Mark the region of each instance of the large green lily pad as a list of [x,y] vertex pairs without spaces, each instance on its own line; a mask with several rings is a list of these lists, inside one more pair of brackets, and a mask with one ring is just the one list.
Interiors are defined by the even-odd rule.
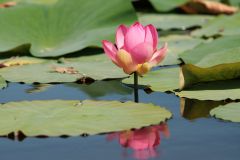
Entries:
[[138,15],[140,22],[146,25],[147,24],[152,24],[159,29],[165,30],[174,29],[180,29],[184,30],[191,27],[196,26],[201,26],[205,24],[210,20],[214,18],[213,16],[201,15],[188,15],[170,14],[165,14],[147,13],[138,13]]
[[[179,88],[179,67],[174,67],[172,68],[165,68],[157,70],[150,72],[142,77],[139,77],[139,85],[143,85],[147,87],[149,87],[154,91],[158,91],[163,92],[168,91],[172,91]],[[133,76],[129,77],[131,78],[127,78],[123,80],[123,83],[129,84],[133,84]]]
[[93,0],[89,1],[83,0],[64,0],[52,0],[51,2],[44,0],[18,0],[17,5],[9,8],[4,8],[0,9],[0,52],[11,50],[24,44],[31,44],[30,52],[35,56],[42,57],[52,57],[62,55],[80,50],[88,46],[101,46],[101,40],[106,39],[113,39],[116,27],[120,24],[130,24],[134,21],[136,21],[136,16],[130,1],[123,2],[122,0],[112,0],[103,6],[103,0]]
[[240,48],[239,44],[240,38],[239,36],[230,36],[221,38],[209,43],[201,44],[193,49],[185,52],[179,56],[187,65],[182,66],[183,82],[180,88],[188,87],[193,84],[201,82],[215,81],[220,80],[224,80],[238,78],[240,77]]
[[199,44],[203,42],[203,40],[190,37],[191,36],[183,35],[171,35],[163,37],[162,38],[160,34],[160,42],[158,46],[160,46],[165,42],[169,43],[168,44],[168,50],[167,55],[164,60],[159,64],[162,65],[171,65],[180,64],[181,62],[178,55],[184,52],[185,51],[189,50],[193,48]]
[[6,81],[0,76],[0,89],[2,89],[6,87],[7,85]]
[[188,1],[189,0],[150,0],[151,4],[153,5],[156,10],[161,11],[168,11],[180,6],[181,5]]
[[205,100],[214,100],[218,101],[221,100],[230,99],[235,100],[240,99],[240,80],[238,79],[233,79],[235,80],[216,81],[205,83],[203,83],[197,84],[185,89],[180,92],[176,92],[175,94],[181,97],[184,97],[192,99]]
[[152,104],[147,104],[128,102],[123,103],[115,101],[95,101],[87,100],[83,101],[73,100],[52,100],[50,101],[32,101],[12,102],[0,105],[0,135],[6,135],[13,132],[16,133],[20,131],[27,136],[40,136],[38,135],[57,136],[66,135],[75,136],[83,134],[87,134],[91,135],[101,133],[111,132],[115,131],[128,130],[132,128],[139,128],[160,123],[168,119],[172,116],[168,110]]
[[[44,63],[36,64],[32,64],[20,66],[9,67],[0,69],[0,73],[7,81],[14,82],[19,82],[32,83],[36,82],[43,83],[66,82],[75,82],[79,80],[83,80],[83,82],[85,78],[91,78],[95,80],[111,79],[115,79],[127,77],[127,75],[119,68],[114,65],[110,60],[102,62],[102,61],[98,62],[93,60],[94,61],[85,61],[77,60],[73,62],[67,62],[62,63],[58,63],[54,61],[48,61]],[[69,70],[69,72],[65,72],[65,70]]]
[[187,51],[179,55],[180,58],[187,64],[192,64],[196,66],[205,68],[228,63],[233,63],[240,62],[240,48],[239,44],[240,40],[240,36],[227,36],[218,39],[214,41],[207,43],[200,44],[200,45],[196,47],[192,50]]
[[240,33],[240,20],[239,22],[240,17],[240,13],[237,13],[231,16],[223,15],[217,18],[210,21],[210,22],[203,25],[202,29],[194,31],[192,34],[194,36],[212,36],[217,34],[224,35],[239,35]]
[[240,122],[240,103],[231,103],[229,104],[215,108],[214,109],[210,111],[210,114],[215,117],[223,120],[234,122]]

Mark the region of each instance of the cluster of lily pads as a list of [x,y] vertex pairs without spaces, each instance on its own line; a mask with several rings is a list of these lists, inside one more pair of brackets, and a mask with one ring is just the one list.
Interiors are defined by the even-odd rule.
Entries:
[[[240,122],[240,103],[234,102],[240,98],[240,85],[239,81],[240,73],[240,14],[215,16],[205,15],[188,15],[172,13],[168,11],[179,5],[180,1],[171,1],[167,2],[152,0],[148,1],[156,8],[154,13],[135,11],[131,1],[112,0],[102,6],[103,0],[93,0],[89,1],[81,0],[16,0],[16,5],[8,8],[0,8],[0,89],[7,88],[7,82],[22,82],[28,84],[39,83],[44,84],[73,82],[78,83],[86,83],[96,81],[122,79],[123,84],[132,84],[133,80],[107,58],[101,49],[101,40],[106,39],[113,40],[116,27],[120,24],[130,25],[135,21],[139,21],[144,24],[153,24],[159,29],[160,43],[167,42],[169,47],[168,55],[161,64],[146,75],[139,79],[140,84],[156,92],[171,92],[180,97],[193,99],[218,101],[230,99],[232,103],[213,109],[210,115],[235,122]],[[49,136],[93,134],[117,131],[157,124],[171,118],[172,114],[167,109],[151,104],[128,102],[123,103],[116,101],[98,101],[88,100],[82,101],[50,100],[48,101],[33,101],[11,102],[0,105],[0,120],[1,126],[0,135],[16,134],[23,133],[28,136],[48,135]],[[0,0],[0,3],[4,3],[8,0]],[[182,0],[181,4],[186,1]]]

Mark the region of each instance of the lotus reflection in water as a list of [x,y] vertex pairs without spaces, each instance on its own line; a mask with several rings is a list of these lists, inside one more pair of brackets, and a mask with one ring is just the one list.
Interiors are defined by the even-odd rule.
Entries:
[[[118,139],[120,145],[125,148],[131,148],[133,151],[133,157],[139,160],[146,160],[150,158],[157,157],[158,155],[157,150],[156,152],[156,147],[160,145],[161,139],[161,134],[165,135],[163,136],[167,138],[171,137],[170,136],[170,133],[168,127],[166,123],[160,125],[147,127],[145,128],[135,130],[131,130],[113,133],[107,135],[107,140],[110,141],[115,140],[113,139]],[[123,154],[126,155],[127,157],[127,154]]]

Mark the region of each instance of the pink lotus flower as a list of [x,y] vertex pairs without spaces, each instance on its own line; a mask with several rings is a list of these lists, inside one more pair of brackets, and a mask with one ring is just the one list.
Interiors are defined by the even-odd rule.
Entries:
[[138,21],[130,27],[129,28],[124,25],[119,26],[116,32],[116,46],[112,43],[106,40],[102,41],[104,51],[109,58],[126,73],[129,74],[136,72],[141,75],[146,73],[154,66],[155,66],[162,61],[166,54],[167,48],[166,42],[161,49],[157,50],[158,38],[158,34],[156,28],[151,24],[144,27]]

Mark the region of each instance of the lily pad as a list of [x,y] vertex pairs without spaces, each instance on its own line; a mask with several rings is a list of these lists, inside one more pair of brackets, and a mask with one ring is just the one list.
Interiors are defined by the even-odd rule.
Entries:
[[120,68],[116,67],[111,61],[102,62],[92,61],[79,61],[81,60],[73,62],[58,63],[54,61],[49,61],[44,63],[10,67],[0,69],[0,73],[7,81],[14,82],[21,82],[30,83],[30,84],[35,82],[42,83],[67,82],[75,82],[79,80],[83,80],[83,81],[87,78],[91,78],[95,80],[112,79],[117,79],[127,77]]
[[179,56],[187,65],[182,66],[182,79],[181,88],[185,88],[197,83],[202,82],[233,79],[240,77],[240,48],[239,44],[240,38],[239,36],[225,36],[227,37],[220,38],[212,42],[201,44],[193,49],[185,52],[179,55]]
[[2,89],[6,87],[7,85],[6,81],[0,76],[0,89]]
[[179,64],[183,61],[180,60],[178,55],[184,52],[185,51],[189,50],[193,48],[199,44],[203,42],[203,40],[190,37],[191,36],[181,35],[183,36],[177,35],[169,35],[171,36],[161,37],[160,36],[160,41],[159,46],[160,46],[165,42],[169,43],[168,44],[168,50],[167,55],[164,59],[160,64],[161,65],[172,65]]
[[200,45],[196,47],[192,50],[187,51],[179,55],[180,58],[187,64],[192,64],[196,66],[205,68],[228,63],[233,63],[240,62],[240,48],[239,44],[240,40],[240,36],[227,36],[218,39],[209,43],[200,44]]
[[215,108],[214,109],[210,111],[210,114],[215,117],[223,120],[234,122],[240,122],[240,103],[231,103],[229,104]]
[[188,15],[170,14],[165,14],[147,13],[138,13],[139,21],[144,24],[152,24],[159,29],[165,30],[174,29],[180,29],[184,30],[191,27],[197,26],[201,26],[205,24],[215,17],[211,16],[203,15]]
[[[149,87],[154,91],[166,92],[167,91],[172,91],[179,88],[179,67],[175,67],[171,68],[165,68],[153,71],[150,72],[142,77],[139,77],[139,85],[143,85],[147,87]],[[129,84],[133,84],[133,76],[129,77],[131,78],[127,78],[123,80],[123,83]]]
[[83,101],[73,100],[52,100],[50,101],[32,101],[12,102],[0,105],[0,135],[4,136],[12,132],[17,133],[20,131],[27,136],[40,136],[38,135],[57,136],[66,135],[75,136],[83,134],[88,134],[90,135],[109,132],[127,130],[133,128],[139,128],[160,123],[170,118],[172,115],[168,110],[152,104],[147,104],[128,102],[123,103],[115,101],[95,101],[87,100]]
[[239,35],[240,33],[240,20],[239,22],[240,17],[240,13],[237,13],[231,16],[224,15],[220,16],[215,19],[211,20],[210,22],[203,25],[202,28],[202,29],[197,30],[192,33],[193,36],[207,36],[207,37],[215,35]]
[[189,0],[167,0],[169,1],[163,0],[150,0],[151,3],[157,11],[168,11],[180,6],[181,5],[187,2]]
[[130,24],[134,21],[136,21],[136,15],[130,1],[122,2],[122,0],[112,0],[107,3],[107,5],[102,5],[103,1],[101,0],[93,0],[89,1],[83,0],[72,0],[71,3],[67,0],[56,0],[51,2],[44,0],[19,0],[14,7],[0,9],[0,52],[8,51],[25,44],[31,44],[30,52],[35,56],[40,57],[53,57],[77,51],[89,46],[101,46],[101,39],[113,39],[116,27],[120,24]]
[[175,94],[181,97],[184,97],[192,99],[205,100],[216,100],[216,101],[229,99],[234,100],[240,99],[240,79],[235,79],[233,80],[217,81],[205,83],[202,83],[194,85],[189,88],[185,89],[180,92],[176,92]]

